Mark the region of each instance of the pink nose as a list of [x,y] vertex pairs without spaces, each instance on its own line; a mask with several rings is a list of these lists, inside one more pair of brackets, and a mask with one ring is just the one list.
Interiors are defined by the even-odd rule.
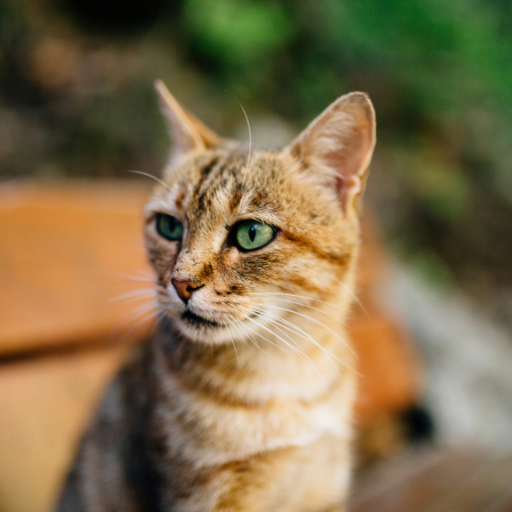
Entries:
[[189,280],[179,280],[175,278],[172,278],[171,281],[177,292],[180,298],[186,303],[190,298],[195,291],[203,286],[202,284],[197,284]]

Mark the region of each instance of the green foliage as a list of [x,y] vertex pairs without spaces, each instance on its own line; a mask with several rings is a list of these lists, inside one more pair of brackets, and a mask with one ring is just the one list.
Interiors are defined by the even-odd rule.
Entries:
[[[442,255],[454,271],[478,263],[500,272],[500,280],[512,280],[509,255],[512,251],[512,2],[508,0],[171,0],[151,31],[131,37],[105,33],[84,34],[59,10],[66,2],[29,0],[0,3],[0,167],[5,176],[33,173],[48,168],[69,174],[122,175],[124,169],[141,168],[158,172],[169,144],[156,111],[150,80],[162,77],[181,101],[227,136],[242,118],[239,106],[225,90],[232,92],[243,104],[251,120],[255,114],[277,114],[299,130],[339,95],[354,90],[368,91],[378,111],[378,142],[373,173],[390,194],[383,217],[389,232],[398,239],[414,240],[415,252]],[[441,268],[429,255],[423,267]]]
[[417,201],[421,203],[430,214],[445,222],[454,222],[471,213],[472,195],[471,182],[465,177],[461,168],[450,163],[446,156],[433,153],[426,148],[414,146],[409,146],[405,148],[393,148],[392,153],[393,170],[407,189],[407,193]]
[[198,45],[203,52],[212,55],[220,55],[227,65],[255,65],[259,61],[272,58],[272,52],[288,43],[293,33],[291,21],[279,3],[264,3],[251,0],[186,0],[184,8],[184,24],[196,40]]
[[[503,17],[510,10],[505,2],[477,0],[354,0],[283,0],[270,2],[250,0],[185,0],[184,18],[188,43],[215,64],[215,72],[223,87],[239,92],[245,101],[257,98],[290,119],[303,123],[340,94],[350,89],[361,89],[370,93],[379,111],[381,137],[390,135],[403,137],[428,131],[427,137],[444,141],[452,153],[468,159],[491,175],[488,186],[496,186],[496,193],[512,198],[512,180],[509,166],[512,126],[512,31],[503,29]],[[494,136],[489,141],[489,125]]]
[[[428,273],[442,275],[442,258],[448,260],[455,271],[461,272],[467,260],[475,257],[512,285],[512,271],[506,253],[512,251],[512,232],[503,227],[512,224],[512,21],[512,3],[506,0],[285,0],[267,2],[224,0],[187,0],[185,13],[189,29],[185,38],[199,56],[207,56],[212,74],[224,87],[236,92],[250,111],[252,103],[277,112],[301,127],[338,96],[351,90],[366,90],[374,101],[378,115],[378,143],[376,161],[397,198],[388,228],[395,236],[415,239],[416,250],[414,259]],[[470,235],[472,228],[493,238],[492,233],[503,233],[498,242],[476,252],[478,241]],[[468,237],[474,251],[466,253],[463,248]],[[499,215],[481,214],[495,210]]]

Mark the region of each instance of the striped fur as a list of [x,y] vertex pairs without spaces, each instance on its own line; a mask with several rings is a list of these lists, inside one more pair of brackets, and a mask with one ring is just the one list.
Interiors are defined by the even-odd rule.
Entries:
[[[279,152],[252,150],[241,144],[220,139],[192,116],[159,84],[160,99],[175,145],[162,181],[146,207],[146,248],[155,273],[159,307],[164,314],[157,333],[114,381],[82,442],[76,462],[69,476],[58,506],[58,511],[164,511],[325,512],[343,509],[349,483],[352,403],[355,391],[355,358],[345,337],[344,323],[350,306],[359,241],[357,209],[375,142],[375,120],[370,100],[360,92],[344,96],[328,108],[291,145]],[[242,253],[230,241],[234,224],[245,219],[254,219],[277,227],[276,239],[262,249]],[[156,232],[155,215],[164,212],[179,219],[186,228],[181,242],[167,241]],[[185,305],[170,279],[186,280],[199,287]]]

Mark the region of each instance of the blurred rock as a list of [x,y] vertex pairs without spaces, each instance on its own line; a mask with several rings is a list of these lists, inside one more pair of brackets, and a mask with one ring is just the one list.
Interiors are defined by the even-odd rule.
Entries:
[[512,451],[512,346],[509,334],[486,316],[478,305],[456,292],[433,288],[402,266],[396,264],[393,279],[389,284],[393,296],[388,298],[388,304],[399,303],[416,340],[426,366],[426,381],[425,398],[427,406],[433,414],[439,442],[446,444],[467,444],[485,447],[499,452]]

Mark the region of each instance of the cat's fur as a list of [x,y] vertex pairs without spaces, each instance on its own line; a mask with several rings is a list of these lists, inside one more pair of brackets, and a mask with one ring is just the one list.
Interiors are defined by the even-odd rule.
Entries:
[[[72,512],[135,511],[165,511],[324,512],[343,509],[349,482],[352,403],[355,391],[355,358],[345,338],[344,322],[350,301],[359,242],[358,206],[375,142],[375,119],[372,104],[364,93],[353,93],[339,98],[281,153],[252,149],[220,138],[182,108],[160,82],[157,87],[175,146],[162,180],[146,208],[146,248],[155,273],[160,308],[165,314],[156,334],[114,381],[81,444],[76,463],[68,477],[57,510]],[[279,228],[275,240],[261,249],[243,254],[227,242],[232,226],[241,219],[255,219]],[[159,236],[155,227],[155,213],[167,213],[183,221],[185,231],[182,242],[171,242]],[[185,305],[171,281],[200,286]],[[212,323],[202,322],[189,311]]]

